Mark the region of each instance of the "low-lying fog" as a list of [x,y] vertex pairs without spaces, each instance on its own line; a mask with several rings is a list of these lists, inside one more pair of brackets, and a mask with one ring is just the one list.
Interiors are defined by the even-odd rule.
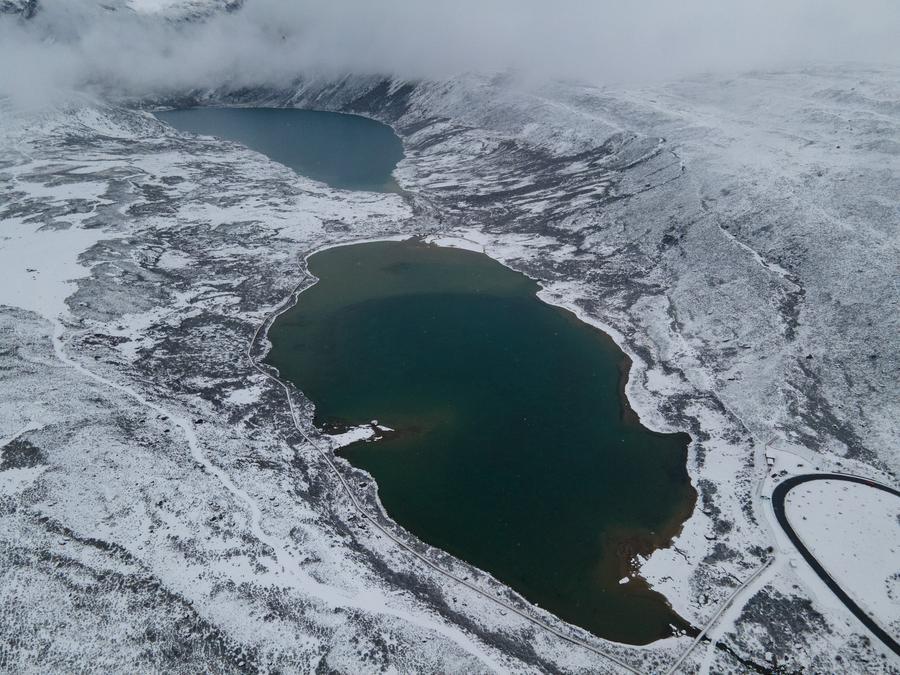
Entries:
[[222,9],[224,0],[41,0],[33,19],[0,14],[0,91],[24,103],[39,102],[58,89],[93,89],[116,95],[146,95],[188,88],[226,85],[287,84],[301,72],[393,74],[403,78],[443,77],[462,72],[516,72],[529,77],[577,78],[599,84],[666,79],[705,71],[733,71],[816,62],[855,61],[900,64],[900,3],[895,0],[644,0],[449,0],[247,0],[236,11],[207,13],[205,19],[183,20],[187,15],[202,16],[210,4]]

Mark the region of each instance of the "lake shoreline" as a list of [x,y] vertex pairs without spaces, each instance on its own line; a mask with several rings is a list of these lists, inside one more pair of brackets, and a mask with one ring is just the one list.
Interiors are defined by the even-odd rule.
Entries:
[[[656,595],[647,581],[634,571],[639,563],[637,556],[645,557],[658,549],[668,547],[681,531],[694,509],[697,495],[686,466],[689,446],[693,439],[684,433],[680,461],[687,478],[690,495],[667,520],[664,526],[649,534],[642,532],[623,532],[610,539],[612,545],[618,548],[625,548],[632,553],[620,557],[618,567],[623,577],[628,576],[636,590],[643,585],[647,593]],[[666,436],[672,433],[652,429],[641,424],[639,416],[630,404],[627,393],[628,376],[633,362],[631,358],[608,332],[579,316],[572,308],[548,301],[541,282],[513,268],[483,251],[477,251],[491,261],[500,263],[504,267],[529,279],[535,286],[533,294],[540,303],[562,311],[580,324],[586,325],[591,331],[613,346],[619,355],[617,388],[621,417],[631,425],[638,425],[655,435]],[[299,302],[301,293],[315,286],[319,280],[309,269],[308,261],[313,256],[325,250],[365,243],[416,240],[438,248],[466,248],[472,251],[472,246],[448,246],[446,242],[437,243],[426,237],[399,236],[363,238],[346,241],[334,241],[304,254],[304,267],[311,280],[294,298],[293,308]],[[347,453],[352,451],[355,443],[335,450],[334,455],[339,456],[356,470],[362,470],[378,485],[378,480],[346,458]],[[388,509],[381,503],[381,509],[392,521],[396,522]],[[668,637],[671,633],[658,635],[655,639],[638,644],[649,644],[661,638]],[[690,631],[690,622],[681,622],[680,630]],[[384,437],[394,437],[396,433],[404,433],[402,428]],[[323,433],[322,425],[317,422],[317,428]],[[460,556],[461,561],[468,562],[465,556]],[[266,336],[271,341],[267,334],[272,325],[267,327]]]

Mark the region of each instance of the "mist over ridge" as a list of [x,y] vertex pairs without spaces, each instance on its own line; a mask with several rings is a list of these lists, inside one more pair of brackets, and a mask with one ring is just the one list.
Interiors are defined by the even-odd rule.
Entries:
[[409,79],[450,77],[465,72],[489,73],[514,71],[527,78],[572,78],[598,84],[657,81],[706,72],[735,72],[756,68],[790,67],[810,63],[858,61],[893,65],[900,63],[900,4],[887,0],[800,0],[791,3],[688,0],[676,4],[658,0],[626,4],[611,2],[512,0],[436,2],[328,0],[246,0],[242,5],[214,0],[116,0],[102,5],[95,0],[41,0],[31,18],[0,13],[0,92],[26,103],[44,100],[58,90],[87,90],[115,96],[149,96],[193,89],[288,84],[302,74],[377,74]]

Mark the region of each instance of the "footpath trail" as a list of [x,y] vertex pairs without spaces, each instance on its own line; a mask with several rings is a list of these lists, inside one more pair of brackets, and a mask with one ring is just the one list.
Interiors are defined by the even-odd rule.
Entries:
[[[229,475],[208,457],[189,417],[156,403],[129,386],[115,382],[93,371],[66,353],[64,340],[65,326],[58,318],[54,323],[52,342],[56,356],[61,362],[101,385],[117,391],[156,413],[169,419],[174,426],[180,430],[189,447],[192,458],[210,475],[214,477],[231,496],[246,508],[249,527],[255,538],[271,550],[275,560],[284,575],[295,583],[301,591],[333,606],[344,606],[391,616],[417,624],[451,640],[495,671],[503,670],[501,664],[493,659],[471,636],[461,629],[457,630],[439,623],[412,616],[409,612],[391,606],[385,602],[380,602],[374,607],[372,602],[354,597],[344,591],[320,582],[307,572],[282,539],[265,531],[262,524],[263,512],[252,496],[236,484]],[[291,408],[296,420],[296,412],[291,401]]]

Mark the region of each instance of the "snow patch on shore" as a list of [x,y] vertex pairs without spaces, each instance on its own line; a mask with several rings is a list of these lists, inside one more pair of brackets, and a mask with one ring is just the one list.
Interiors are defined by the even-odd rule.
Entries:
[[373,439],[376,434],[376,428],[372,425],[360,425],[338,434],[333,434],[329,436],[332,443],[332,449],[336,450],[360,441],[368,441]]

